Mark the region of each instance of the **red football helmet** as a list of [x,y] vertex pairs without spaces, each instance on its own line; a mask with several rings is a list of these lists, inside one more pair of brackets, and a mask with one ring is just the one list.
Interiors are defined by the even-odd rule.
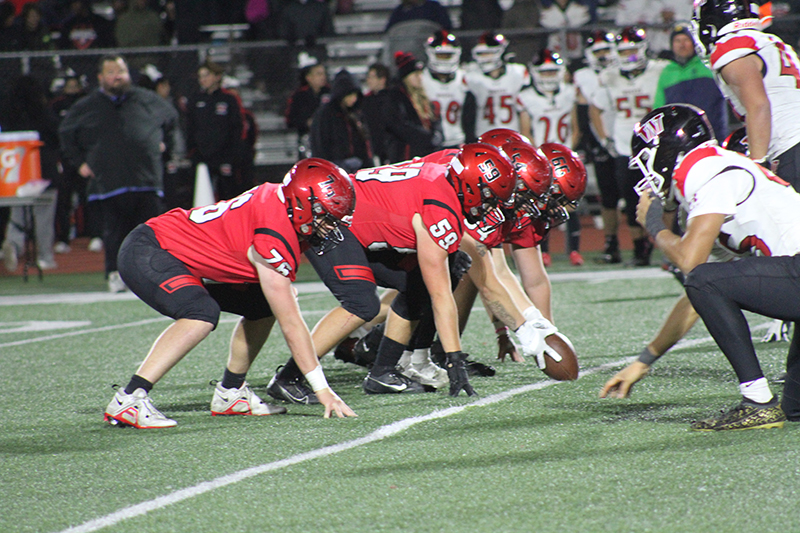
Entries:
[[569,215],[564,206],[576,207],[585,192],[587,181],[587,176],[585,168],[578,155],[567,147],[557,143],[545,143],[539,148],[544,154],[553,170],[553,185],[547,211],[552,226],[565,222]]
[[529,143],[529,142],[526,138],[516,131],[505,128],[496,128],[487,131],[478,137],[477,142],[489,144],[502,149],[503,145],[512,141],[519,141]]
[[553,180],[551,167],[544,155],[530,144],[519,141],[510,141],[503,146],[503,150],[513,163],[518,177],[515,192],[515,208],[529,215],[539,216],[547,201]]
[[309,158],[296,163],[284,178],[282,189],[289,217],[298,235],[314,247],[317,254],[321,255],[343,241],[342,234],[338,227],[342,220],[352,215],[355,207],[355,192],[351,179],[345,171],[331,162],[318,158]]
[[506,154],[496,147],[485,143],[474,143],[464,145],[448,166],[448,177],[455,188],[467,221],[473,224],[481,222],[486,226],[491,227],[501,224],[505,219],[500,207],[512,208],[516,176],[513,164]]

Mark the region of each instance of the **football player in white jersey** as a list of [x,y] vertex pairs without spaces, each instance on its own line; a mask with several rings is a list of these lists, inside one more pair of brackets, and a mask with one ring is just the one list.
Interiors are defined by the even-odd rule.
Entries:
[[490,31],[481,35],[478,42],[472,50],[473,63],[468,65],[465,77],[467,88],[474,99],[476,109],[474,121],[474,125],[465,124],[468,141],[491,129],[504,128],[518,131],[520,106],[518,96],[522,88],[530,84],[530,77],[527,69],[524,65],[516,63],[507,63],[503,57],[508,46],[508,40],[502,35]]
[[[530,68],[533,84],[520,92],[519,98],[524,112],[520,117],[520,133],[530,139],[536,147],[546,143],[558,143],[572,148],[576,145],[578,134],[576,108],[576,89],[574,85],[565,81],[566,67],[562,58],[558,54],[544,48]],[[567,252],[572,265],[579,266],[584,263],[579,251],[580,233],[580,221],[576,212],[571,212],[567,224]],[[542,244],[542,253],[545,266],[549,266],[551,260],[546,239]]]
[[[721,415],[692,423],[691,430],[706,431],[782,427],[785,419],[800,421],[800,346],[792,342],[787,363],[787,374],[782,403],[773,395],[760,367],[743,310],[782,320],[800,320],[800,219],[800,196],[788,183],[743,155],[720,148],[714,139],[713,131],[703,111],[690,105],[675,104],[657,109],[645,116],[633,131],[631,165],[637,166],[646,177],[636,186],[641,195],[636,217],[655,239],[657,245],[686,275],[685,286],[688,298],[737,374],[742,401]],[[686,230],[682,238],[668,229],[663,220],[663,206],[677,201],[687,213]],[[708,262],[715,244],[740,259],[724,262]]]
[[[643,29],[632,26],[623,29],[616,37],[616,54],[618,58],[618,67],[602,70],[599,76],[601,88],[590,108],[590,117],[595,131],[604,139],[603,144],[615,158],[615,173],[616,183],[604,176],[598,176],[598,183],[603,200],[603,205],[616,206],[620,198],[625,200],[625,212],[631,236],[634,242],[634,266],[649,266],[652,245],[644,231],[637,223],[635,217],[637,198],[633,188],[641,177],[637,170],[628,168],[628,157],[630,153],[630,133],[634,125],[650,111],[661,72],[666,65],[664,60],[648,60],[646,35]],[[617,234],[618,226],[618,214],[615,208],[605,208],[601,211],[606,239],[606,247],[601,262],[620,262]],[[612,131],[606,131],[602,116],[608,113],[615,115]]]
[[443,148],[457,148],[465,143],[465,135],[462,123],[463,109],[467,91],[464,79],[464,72],[460,65],[462,48],[459,40],[451,33],[446,30],[439,30],[428,39],[426,47],[427,63],[422,73],[422,83],[436,115],[440,116],[443,133]]
[[800,62],[794,50],[779,38],[760,31],[770,24],[771,17],[761,17],[758,5],[747,0],[696,0],[693,18],[698,54],[702,56],[710,54],[709,60],[723,94],[728,98],[737,114],[744,117],[746,126],[751,158],[768,165],[781,177],[800,190],[800,89]]

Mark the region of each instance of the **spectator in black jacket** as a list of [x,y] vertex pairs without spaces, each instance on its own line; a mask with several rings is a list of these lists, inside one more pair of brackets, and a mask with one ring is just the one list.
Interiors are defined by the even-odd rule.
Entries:
[[371,166],[371,153],[366,133],[356,110],[357,106],[362,95],[359,87],[348,70],[342,70],[335,76],[331,89],[331,99],[317,110],[313,118],[311,128],[311,148],[314,156],[333,162],[349,173],[353,173],[365,166]]
[[291,46],[299,41],[307,47],[314,47],[317,38],[335,35],[330,9],[326,1],[320,0],[290,0],[280,13],[279,38],[286,40]]
[[90,0],[73,0],[70,4],[70,13],[62,24],[59,47],[67,50],[71,49],[78,50],[102,48],[108,48],[116,46],[116,41],[114,35],[114,23],[92,12]]
[[285,114],[286,127],[297,132],[299,145],[298,150],[300,159],[311,156],[307,149],[308,145],[308,135],[313,116],[319,106],[328,101],[329,88],[325,66],[316,59],[305,52],[301,52],[298,56],[299,76],[299,86],[288,99]]
[[375,63],[370,66],[365,80],[368,90],[361,103],[361,114],[369,134],[371,150],[378,160],[377,164],[384,164],[388,162],[386,150],[386,138],[384,116],[384,111],[387,106],[388,91],[387,86],[390,75],[388,67],[381,63]]
[[394,58],[398,68],[398,83],[389,90],[384,118],[386,137],[387,157],[391,163],[407,160],[413,157],[427,155],[439,148],[442,142],[442,133],[422,84],[421,77],[423,66],[411,53],[397,51]]
[[124,237],[137,225],[162,213],[163,179],[162,155],[177,120],[177,112],[173,106],[153,92],[143,88],[132,86],[127,64],[122,56],[103,56],[98,65],[99,88],[74,104],[67,113],[59,128],[62,150],[65,157],[88,182],[88,200],[98,202],[102,208],[103,240],[105,252],[105,268],[111,292],[123,292],[126,288],[117,271],[117,254]]
[[187,109],[187,150],[195,166],[203,161],[208,167],[217,200],[231,199],[247,189],[241,175],[241,163],[244,123],[241,107],[238,98],[229,91],[221,87],[224,70],[219,64],[207,60],[198,69],[198,78],[200,89],[190,100]]

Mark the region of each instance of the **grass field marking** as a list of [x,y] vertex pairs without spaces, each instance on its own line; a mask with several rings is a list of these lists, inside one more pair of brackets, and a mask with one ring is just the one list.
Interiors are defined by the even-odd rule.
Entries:
[[[307,461],[332,455],[393,436],[420,423],[444,418],[460,413],[469,408],[488,406],[508,399],[515,396],[560,383],[552,379],[519,387],[491,395],[466,404],[433,411],[429,414],[406,418],[381,427],[366,436],[302,453],[280,460],[249,468],[188,487],[157,498],[127,507],[105,516],[65,530],[59,533],[90,533],[171,505],[264,473],[295,465]],[[579,372],[581,377],[632,361],[636,357],[630,357],[605,364]]]
[[157,317],[159,318],[147,319],[123,324],[119,324],[63,333],[56,334],[9,342],[4,343],[0,343],[0,348],[18,346],[52,340],[57,340],[69,337],[93,333],[110,331],[150,324],[171,319],[167,317]]

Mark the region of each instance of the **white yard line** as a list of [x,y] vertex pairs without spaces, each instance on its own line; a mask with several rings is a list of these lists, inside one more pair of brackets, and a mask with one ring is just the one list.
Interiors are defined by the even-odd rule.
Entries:
[[[469,408],[492,405],[517,395],[544,388],[560,382],[549,380],[512,389],[477,400],[468,404],[435,411],[425,415],[406,418],[381,427],[369,434],[363,437],[298,454],[287,458],[242,470],[185,488],[157,498],[124,508],[120,510],[77,526],[62,531],[61,533],[86,533],[96,531],[168,506],[247,479],[262,474],[298,464],[307,461],[329,456],[390,437],[421,423],[448,417],[458,414]],[[580,376],[590,375],[599,371],[626,363],[635,358],[627,358],[580,372]]]

